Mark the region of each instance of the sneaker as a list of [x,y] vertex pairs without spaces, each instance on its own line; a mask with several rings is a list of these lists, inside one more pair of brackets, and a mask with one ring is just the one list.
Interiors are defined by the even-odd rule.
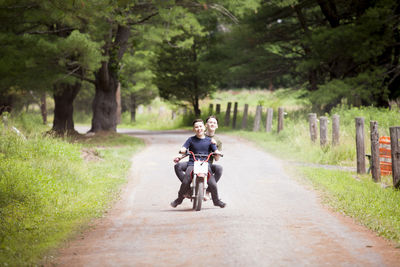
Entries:
[[206,195],[204,197],[204,201],[211,200],[211,193],[208,191],[206,191]]
[[225,203],[220,200],[219,200],[215,202],[214,201],[214,206],[219,206],[220,208],[224,208],[226,205],[226,203]]
[[183,199],[179,198],[177,198],[177,199],[170,203],[170,205],[174,208],[175,208],[182,203]]

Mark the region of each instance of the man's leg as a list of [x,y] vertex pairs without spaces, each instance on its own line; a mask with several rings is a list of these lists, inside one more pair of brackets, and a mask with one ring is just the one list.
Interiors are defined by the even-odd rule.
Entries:
[[223,167],[221,165],[215,164],[211,164],[211,169],[213,174],[214,174],[215,180],[218,184],[219,179],[220,181],[221,175],[222,177]]
[[175,207],[182,203],[182,202],[184,198],[184,194],[189,190],[191,181],[191,173],[193,169],[193,166],[188,166],[186,170],[186,173],[181,185],[178,193],[178,197],[175,201],[171,202],[171,206],[174,207]]
[[208,188],[211,193],[213,202],[215,206],[219,206],[219,207],[223,208],[227,205],[219,199],[218,194],[217,183],[216,183],[214,175],[213,176],[212,172],[208,180]]
[[185,172],[188,166],[188,162],[186,161],[184,162],[180,162],[176,164],[175,164],[174,168],[176,175],[181,182],[182,182],[185,176]]
[[[211,164],[211,173],[214,174],[215,180],[218,184],[218,182],[222,175],[223,169],[224,168],[220,165],[215,164]],[[210,191],[208,187],[206,191],[206,196],[210,199],[211,199],[210,195]]]

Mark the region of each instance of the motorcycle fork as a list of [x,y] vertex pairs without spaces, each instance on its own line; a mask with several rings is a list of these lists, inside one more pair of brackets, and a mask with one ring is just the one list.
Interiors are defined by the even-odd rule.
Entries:
[[[193,176],[192,183],[193,187],[192,185],[193,191],[192,196],[197,197],[196,193],[197,179],[198,178],[197,174],[194,174]],[[203,179],[204,183],[204,194],[208,186],[207,179],[207,175],[209,174],[206,174],[205,177],[201,177],[198,179]]]

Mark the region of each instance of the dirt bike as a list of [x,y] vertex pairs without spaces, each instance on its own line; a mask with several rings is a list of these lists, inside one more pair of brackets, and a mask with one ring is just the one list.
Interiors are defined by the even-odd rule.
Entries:
[[[208,162],[211,156],[216,153],[213,152],[207,155],[205,154],[195,154],[191,151],[187,152],[193,155],[194,161],[194,167],[191,176],[192,178],[191,187],[188,193],[185,197],[190,199],[193,203],[193,209],[197,211],[201,210],[203,200],[205,200],[205,196],[206,190],[208,186],[207,182],[210,175],[209,170],[209,164]],[[196,159],[196,157],[208,157],[204,161]],[[223,156],[222,153],[218,155]]]

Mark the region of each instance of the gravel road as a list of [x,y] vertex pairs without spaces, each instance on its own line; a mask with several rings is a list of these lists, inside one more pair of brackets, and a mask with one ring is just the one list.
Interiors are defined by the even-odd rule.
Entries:
[[168,204],[177,197],[179,182],[174,173],[172,160],[183,143],[191,133],[183,131],[150,132],[146,131],[125,131],[125,133],[142,138],[146,141],[147,147],[132,158],[132,166],[128,182],[122,191],[120,198],[105,217],[94,222],[94,227],[70,242],[62,249],[53,264],[57,266],[255,266],[400,266],[400,250],[363,227],[356,224],[351,219],[332,212],[321,204],[317,193],[290,176],[287,171],[292,166],[285,166],[284,162],[258,149],[248,142],[229,136],[221,136],[225,157],[219,160],[225,171],[218,185],[220,197],[228,206],[223,209],[213,206],[211,201],[205,202],[200,212],[193,212],[190,200],[184,200],[183,204],[174,209]]

